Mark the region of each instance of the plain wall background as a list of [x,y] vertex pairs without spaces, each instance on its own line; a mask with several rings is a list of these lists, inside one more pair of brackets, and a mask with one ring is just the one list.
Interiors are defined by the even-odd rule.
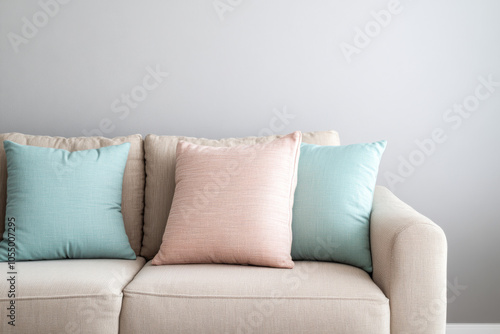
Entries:
[[[500,323],[500,194],[500,132],[500,86],[480,90],[484,100],[473,99],[480,75],[500,83],[500,2],[495,0],[463,1],[401,0],[397,13],[378,31],[372,11],[386,10],[392,1],[262,0],[178,1],[86,0],[45,7],[52,16],[43,13],[43,3],[54,4],[53,0],[32,1],[0,0],[0,132],[69,136],[77,136],[103,125],[107,137],[136,133],[182,135],[214,138],[255,135],[271,131],[279,133],[333,129],[339,131],[343,144],[388,139],[388,145],[380,169],[379,184],[390,186],[385,176],[389,173],[397,174],[401,159],[413,161],[417,166],[402,172],[404,181],[391,186],[396,195],[439,224],[447,234],[449,245],[449,291],[448,322],[481,322]],[[342,43],[354,45],[357,29],[373,29],[369,44],[354,53],[348,62],[341,49]],[[155,68],[170,74],[144,97],[140,95],[144,77]],[[446,141],[429,148],[428,155],[419,152],[416,142],[431,138],[434,129],[441,129]],[[465,102],[474,110],[469,117],[445,121],[446,110]],[[121,101],[122,95],[133,93],[140,100],[126,115]],[[284,110],[293,116],[284,122],[275,115]],[[26,21],[40,25],[34,32]],[[225,11],[220,16],[214,5]]]

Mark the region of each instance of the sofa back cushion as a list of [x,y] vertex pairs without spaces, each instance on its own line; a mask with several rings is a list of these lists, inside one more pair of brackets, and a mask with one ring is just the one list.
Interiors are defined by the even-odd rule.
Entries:
[[[261,137],[232,138],[216,140],[176,136],[159,136],[150,134],[145,138],[144,145],[146,165],[146,184],[143,238],[141,254],[149,260],[153,258],[159,250],[172,203],[175,186],[176,147],[179,140],[183,140],[194,144],[217,147],[230,147],[238,145],[251,145],[259,143],[267,143],[283,135],[277,135]],[[339,138],[336,131],[320,131],[318,132],[303,133],[302,142],[320,145],[340,145]]]
[[[0,217],[5,217],[6,208],[7,186],[7,168],[5,151],[3,145],[3,140],[8,140],[19,144],[51,148],[64,149],[70,151],[77,151],[81,150],[94,149],[107,146],[116,145],[127,142],[131,143],[123,178],[122,199],[122,212],[126,232],[131,246],[136,255],[139,255],[141,246],[144,198],[144,184],[145,180],[144,167],[144,158],[143,141],[141,135],[132,135],[124,137],[118,137],[111,139],[100,137],[79,137],[69,138],[25,135],[18,133],[8,133],[4,134],[0,134]],[[5,221],[0,222],[0,238],[4,231],[5,225]]]

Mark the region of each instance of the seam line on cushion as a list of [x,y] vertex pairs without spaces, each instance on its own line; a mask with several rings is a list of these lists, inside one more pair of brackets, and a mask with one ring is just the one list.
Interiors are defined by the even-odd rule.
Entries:
[[[70,296],[72,295],[55,296],[51,296],[29,297],[16,297],[17,302],[18,301],[22,301],[22,300],[26,301],[35,300],[51,300],[68,299],[77,298],[75,299],[88,298],[96,298],[107,299],[111,297],[112,298],[118,298],[122,299],[123,297],[123,293],[119,294],[121,295],[78,295]],[[9,299],[4,299],[3,297],[0,301],[0,302],[9,301]]]
[[139,273],[143,269],[147,262],[145,262],[145,264],[141,266],[133,276],[122,288],[121,296],[123,296],[123,292],[126,288],[135,278]]
[[292,300],[349,300],[354,301],[359,300],[359,301],[382,302],[380,301],[387,302],[390,300],[384,296],[384,300],[369,298],[329,297],[280,297],[258,296],[236,296],[212,295],[208,296],[192,295],[170,294],[164,294],[152,293],[133,291],[124,291],[124,296],[135,294],[137,295],[141,295],[159,297],[182,298],[186,298],[213,299],[269,299]]

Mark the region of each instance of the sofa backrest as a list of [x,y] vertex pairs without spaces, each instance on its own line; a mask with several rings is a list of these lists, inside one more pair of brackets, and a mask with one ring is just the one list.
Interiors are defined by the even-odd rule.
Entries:
[[0,241],[4,231],[4,224],[3,217],[5,217],[7,192],[7,168],[5,151],[3,145],[3,140],[9,140],[20,144],[52,148],[64,149],[70,151],[92,149],[129,142],[131,145],[124,174],[122,193],[122,211],[125,228],[130,244],[136,255],[140,254],[142,235],[145,178],[144,169],[144,155],[143,140],[141,135],[132,135],[110,139],[102,137],[79,137],[69,138],[25,135],[18,133],[8,133],[4,134],[0,134],[0,216],[2,220],[0,223]]
[[[176,148],[178,140],[184,140],[195,144],[218,147],[224,146],[247,145],[268,142],[282,136],[277,135],[262,137],[232,138],[216,140],[189,137],[148,135],[144,141],[144,146],[146,165],[146,179],[143,242],[140,254],[148,260],[154,257],[159,250],[173,198],[175,187],[175,176]],[[319,131],[315,132],[303,133],[303,141],[310,144],[327,145],[340,145],[338,133],[334,131]]]

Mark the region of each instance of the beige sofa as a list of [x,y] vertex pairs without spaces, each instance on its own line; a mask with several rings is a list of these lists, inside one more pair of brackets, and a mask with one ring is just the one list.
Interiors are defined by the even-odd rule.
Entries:
[[[246,333],[428,333],[444,333],[446,318],[446,272],[447,248],[445,235],[437,225],[405,204],[384,187],[376,187],[371,220],[371,243],[373,263],[373,275],[352,266],[336,263],[297,261],[294,269],[279,269],[249,266],[212,264],[152,266],[150,261],[159,249],[174,191],[175,146],[179,138],[206,145],[219,146],[247,144],[272,140],[275,136],[216,140],[148,135],[144,140],[138,135],[110,139],[102,138],[68,138],[32,136],[11,133],[0,135],[0,141],[7,139],[23,144],[79,150],[128,142],[132,144],[124,177],[122,208],[127,235],[137,256],[136,260],[70,260],[17,262],[16,327],[8,325],[9,289],[7,264],[1,262],[0,299],[0,333],[7,333]],[[325,145],[339,145],[336,131],[304,133],[304,142]],[[3,146],[0,150],[0,216],[5,217],[6,185],[6,161]],[[0,223],[0,233],[5,229]]]

